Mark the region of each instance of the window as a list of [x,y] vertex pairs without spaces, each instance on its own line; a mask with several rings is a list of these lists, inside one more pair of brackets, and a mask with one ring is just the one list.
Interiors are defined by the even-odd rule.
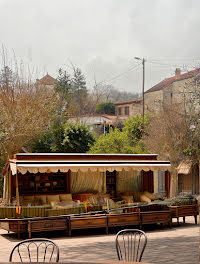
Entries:
[[125,107],[125,115],[128,115],[129,117],[129,107],[127,107],[129,106]]
[[121,107],[118,107],[118,115],[119,115],[123,114],[121,113],[122,111],[121,112]]
[[165,171],[158,171],[158,192],[162,193],[165,192],[166,192],[165,185]]

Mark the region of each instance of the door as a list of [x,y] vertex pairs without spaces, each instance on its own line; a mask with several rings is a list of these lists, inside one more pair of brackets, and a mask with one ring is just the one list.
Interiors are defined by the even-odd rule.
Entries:
[[153,171],[142,171],[142,183],[143,191],[147,191],[153,193],[154,191],[154,186],[153,175]]

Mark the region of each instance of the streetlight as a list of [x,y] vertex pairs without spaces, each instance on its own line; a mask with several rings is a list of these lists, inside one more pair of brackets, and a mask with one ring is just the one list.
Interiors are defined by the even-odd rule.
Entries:
[[134,57],[136,60],[141,60],[142,61],[143,69],[143,79],[142,88],[142,92],[143,106],[142,116],[143,118],[143,126],[144,124],[144,115],[145,109],[144,104],[145,106],[144,101],[144,93],[145,79],[145,59],[144,58]]

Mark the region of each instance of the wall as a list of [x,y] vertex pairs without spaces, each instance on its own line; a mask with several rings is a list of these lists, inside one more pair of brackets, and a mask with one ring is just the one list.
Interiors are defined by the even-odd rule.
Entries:
[[144,98],[146,100],[144,100],[146,111],[151,113],[152,112],[158,113],[158,112],[162,110],[163,104],[163,92],[161,89],[160,91],[156,91],[147,93],[145,93]]
[[[139,114],[142,114],[142,102],[136,102],[138,103],[133,103],[117,105],[115,107],[115,114],[117,115],[118,119],[124,120],[128,119],[131,116],[135,116]],[[125,107],[129,107],[129,115],[125,115]],[[119,108],[121,108],[121,115],[119,115]]]

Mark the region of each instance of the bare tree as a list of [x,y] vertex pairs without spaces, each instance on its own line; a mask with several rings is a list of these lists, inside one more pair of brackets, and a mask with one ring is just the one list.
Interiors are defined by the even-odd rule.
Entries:
[[26,74],[22,66],[18,67],[15,61],[15,67],[8,66],[7,53],[6,55],[3,49],[2,62],[2,69],[0,75],[0,151],[1,157],[7,155],[11,155],[21,150],[21,148],[25,146],[33,140],[33,138],[39,134],[48,127],[54,112],[55,101],[52,93],[41,88],[36,87],[31,79],[31,74]]
[[174,107],[170,109],[166,110],[155,116],[150,119],[150,123],[148,128],[147,135],[144,140],[146,146],[148,150],[152,153],[159,153],[160,158],[170,160],[171,164],[171,196],[176,195],[177,185],[176,168],[179,162],[184,156],[184,151],[190,147],[191,143],[191,138],[190,134],[191,134],[189,123],[184,114],[180,113],[180,111]]

